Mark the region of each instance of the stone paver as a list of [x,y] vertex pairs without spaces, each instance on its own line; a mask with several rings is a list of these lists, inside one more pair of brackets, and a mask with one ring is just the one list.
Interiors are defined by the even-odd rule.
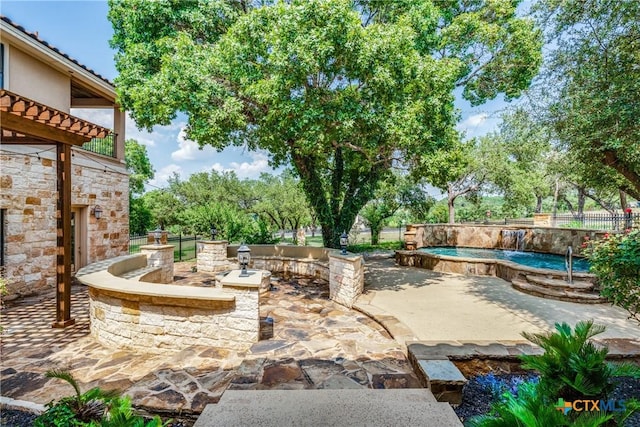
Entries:
[[[156,413],[199,414],[208,403],[216,403],[225,390],[262,390],[416,388],[420,385],[404,354],[404,347],[394,341],[385,329],[366,315],[328,300],[328,283],[312,279],[284,280],[274,277],[268,299],[260,306],[261,316],[274,319],[273,337],[256,343],[247,353],[194,345],[179,352],[150,354],[103,347],[89,336],[88,303],[86,287],[73,286],[72,312],[77,324],[70,328],[62,330],[49,327],[56,311],[53,296],[45,299],[29,299],[7,306],[2,313],[2,360],[0,370],[3,397],[45,404],[54,398],[72,394],[71,386],[61,381],[43,376],[48,369],[68,369],[75,376],[84,390],[97,386],[107,389],[117,389],[131,396],[135,406]],[[213,273],[191,273],[191,263],[176,264],[175,276],[177,284],[211,284]]]

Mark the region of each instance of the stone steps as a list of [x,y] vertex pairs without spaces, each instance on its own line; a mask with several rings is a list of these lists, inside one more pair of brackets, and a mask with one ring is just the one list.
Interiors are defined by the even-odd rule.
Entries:
[[571,284],[565,280],[532,275],[526,275],[527,282],[531,283],[531,284],[557,290],[567,290],[573,292],[580,292],[593,293],[595,285],[591,282],[574,280]]
[[596,293],[588,293],[585,291],[576,291],[567,286],[562,288],[558,287],[548,287],[538,284],[534,284],[520,280],[514,279],[511,286],[515,289],[528,294],[545,298],[577,303],[592,304],[607,303],[607,299]]
[[432,393],[425,389],[316,389],[312,390],[226,390],[218,403],[207,405],[195,423],[193,427],[226,426],[259,426],[263,427],[306,426],[325,426],[338,427],[374,425],[393,426],[397,425],[433,427],[461,427],[462,424],[449,404],[436,401]]

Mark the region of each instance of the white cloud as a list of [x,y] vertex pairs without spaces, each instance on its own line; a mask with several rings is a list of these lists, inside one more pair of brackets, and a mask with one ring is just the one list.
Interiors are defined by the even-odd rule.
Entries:
[[240,178],[256,178],[263,172],[271,172],[272,170],[268,163],[268,158],[266,152],[247,152],[246,155],[250,157],[251,161],[235,162],[234,161],[230,162],[228,168],[218,162],[214,163],[210,168],[218,172],[233,171]]
[[155,173],[154,179],[149,181],[149,185],[153,187],[158,187],[162,188],[166,186],[169,178],[175,173],[178,173],[178,175],[182,176],[184,170],[178,165],[174,164],[170,164],[165,166]]
[[180,148],[177,150],[171,153],[171,158],[177,162],[189,160],[195,160],[202,157],[202,156],[211,154],[216,151],[210,146],[206,146],[202,149],[200,149],[199,145],[194,141],[187,139],[184,127],[180,129],[177,137],[177,141]]
[[476,127],[482,124],[488,119],[489,115],[486,113],[480,113],[468,117],[467,119],[460,123],[459,127],[467,128],[472,127]]

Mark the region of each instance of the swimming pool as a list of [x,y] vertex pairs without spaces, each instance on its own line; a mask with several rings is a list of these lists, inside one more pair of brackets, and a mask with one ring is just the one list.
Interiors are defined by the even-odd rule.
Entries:
[[[491,259],[511,261],[528,267],[549,269],[561,271],[565,271],[565,260],[563,256],[551,254],[503,250],[497,249],[489,249],[454,247],[430,247],[418,249],[421,252],[437,255],[483,259]],[[573,271],[578,272],[588,272],[589,268],[589,263],[585,259],[573,257]]]

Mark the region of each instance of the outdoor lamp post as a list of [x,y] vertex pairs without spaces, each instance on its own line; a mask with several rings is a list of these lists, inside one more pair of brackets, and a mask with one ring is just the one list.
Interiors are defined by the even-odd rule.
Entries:
[[247,272],[247,266],[250,260],[250,249],[246,245],[242,244],[238,249],[237,253],[238,255],[238,260],[242,268],[239,277],[248,277],[249,275]]
[[154,235],[155,243],[156,245],[160,245],[160,240],[162,236],[162,231],[159,227],[154,230]]
[[211,236],[211,240],[214,241],[216,240],[217,233],[217,229],[212,225],[210,229]]
[[341,253],[342,255],[346,255],[347,253],[346,249],[348,244],[348,236],[344,230],[340,237],[340,241]]

